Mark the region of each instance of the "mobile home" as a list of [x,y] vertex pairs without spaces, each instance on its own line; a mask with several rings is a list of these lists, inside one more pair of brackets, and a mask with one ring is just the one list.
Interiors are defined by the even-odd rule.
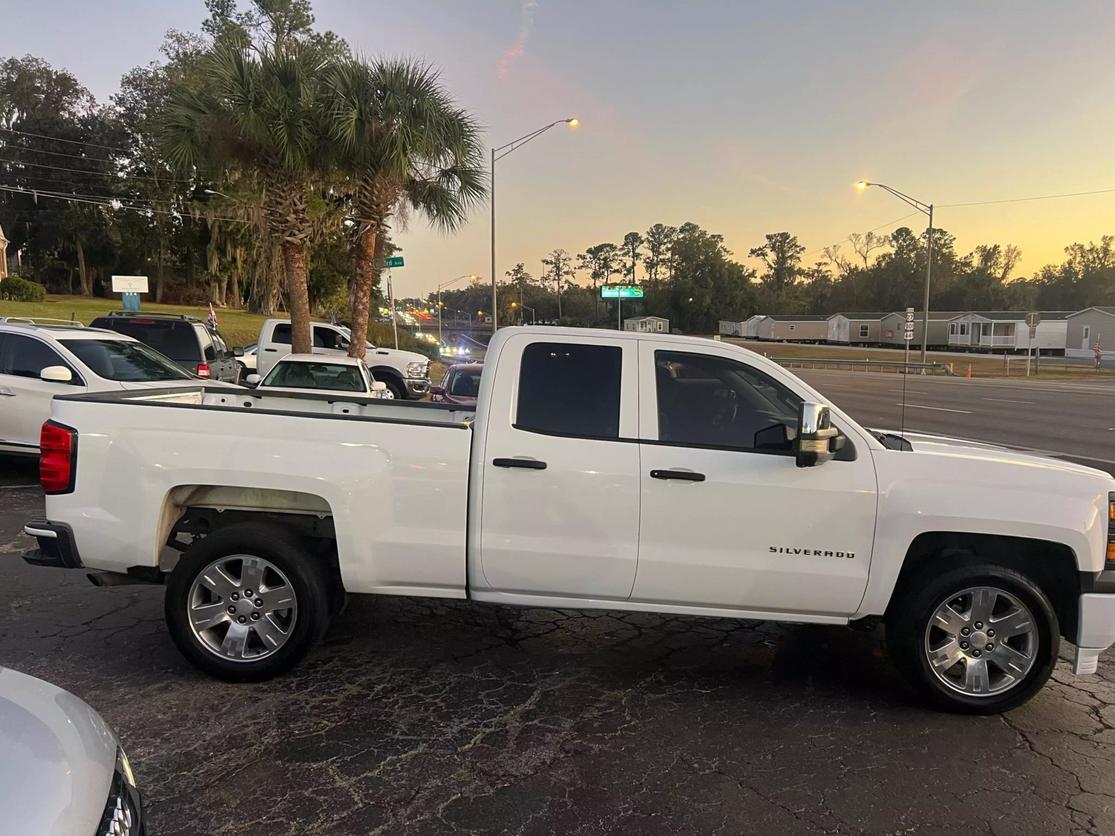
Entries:
[[757,327],[756,337],[761,340],[772,341],[812,342],[817,343],[824,342],[828,334],[827,315],[766,315]]
[[1066,356],[1071,357],[1082,357],[1093,358],[1093,347],[1099,342],[1102,355],[1106,358],[1115,357],[1115,307],[1090,307],[1071,314],[1066,319]]
[[1043,311],[1034,338],[1030,341],[1029,328],[1026,322],[1027,311],[970,311],[958,315],[948,322],[948,347],[986,351],[1025,351],[1029,346],[1048,353],[1061,353],[1066,347],[1068,311]]
[[645,316],[631,317],[624,320],[624,330],[645,333],[669,333],[669,320],[663,317],[651,316]]
[[858,312],[854,313],[839,313],[831,315],[827,321],[827,342],[837,344],[857,344],[861,345],[876,344],[881,342],[882,327],[881,323],[887,312]]
[[[905,311],[887,314],[881,321],[881,343],[887,347],[902,348],[905,344],[904,339]],[[963,312],[953,311],[929,311],[929,338],[927,343],[929,347],[945,347],[948,343],[948,322]],[[924,312],[915,310],[914,335],[910,345],[920,349],[922,342]]]

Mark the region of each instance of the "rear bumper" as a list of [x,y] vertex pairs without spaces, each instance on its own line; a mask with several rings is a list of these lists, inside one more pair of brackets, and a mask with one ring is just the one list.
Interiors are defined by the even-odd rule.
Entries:
[[43,520],[34,520],[25,525],[24,533],[36,539],[38,547],[24,553],[23,558],[29,565],[64,568],[82,568],[83,566],[78,553],[71,528],[63,523],[56,523]]
[[1095,673],[1100,655],[1115,642],[1115,595],[1089,592],[1080,595],[1078,609],[1078,630],[1076,640],[1076,653],[1074,659],[1073,672],[1078,675]]

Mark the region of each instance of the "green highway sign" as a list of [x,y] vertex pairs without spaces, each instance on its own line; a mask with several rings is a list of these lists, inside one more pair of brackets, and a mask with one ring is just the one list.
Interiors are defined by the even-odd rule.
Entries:
[[390,256],[385,259],[385,265],[389,268],[404,267],[404,258],[401,256]]
[[601,298],[606,299],[644,298],[644,291],[642,287],[635,285],[604,285],[600,287],[601,294]]

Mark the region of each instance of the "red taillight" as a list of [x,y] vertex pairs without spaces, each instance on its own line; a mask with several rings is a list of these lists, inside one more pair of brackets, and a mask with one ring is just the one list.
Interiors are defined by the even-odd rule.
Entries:
[[209,379],[211,376],[210,370],[208,365],[204,363],[197,364],[196,375],[201,378]]
[[45,494],[56,494],[67,493],[73,491],[76,469],[77,431],[69,427],[48,420],[42,425],[40,437],[40,482]]

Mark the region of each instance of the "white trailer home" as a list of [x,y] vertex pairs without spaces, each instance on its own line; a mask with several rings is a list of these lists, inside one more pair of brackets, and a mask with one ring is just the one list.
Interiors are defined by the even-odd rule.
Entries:
[[766,315],[759,324],[756,333],[757,339],[766,341],[801,342],[823,343],[826,339],[828,332],[827,315]]
[[827,321],[827,342],[837,344],[851,344],[866,345],[877,344],[882,341],[882,321],[889,312],[857,312],[853,313],[839,313],[831,315]]
[[1067,318],[1071,312],[1063,311],[1040,311],[1041,319],[1032,342],[1029,336],[1029,327],[1026,323],[1027,311],[968,311],[949,320],[948,347],[985,351],[1025,351],[1029,346],[1048,354],[1063,352],[1066,344]]
[[644,316],[631,317],[624,320],[624,330],[642,333],[656,333],[669,334],[669,319],[661,317],[648,315]]

